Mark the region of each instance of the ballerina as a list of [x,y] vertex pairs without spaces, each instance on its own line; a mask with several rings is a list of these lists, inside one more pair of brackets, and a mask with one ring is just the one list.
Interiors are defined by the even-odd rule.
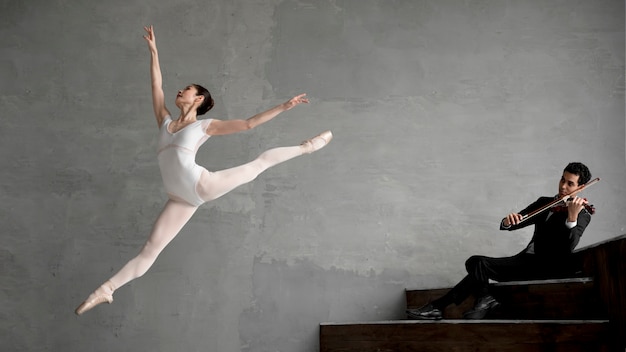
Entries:
[[324,132],[295,146],[274,148],[264,152],[251,162],[233,168],[212,172],[196,164],[195,157],[198,149],[210,136],[231,134],[252,129],[269,121],[279,114],[308,101],[305,94],[298,95],[283,103],[244,120],[196,119],[214,107],[214,102],[208,90],[197,84],[188,85],[176,95],[175,104],[180,111],[177,119],[172,119],[170,111],[165,107],[162,78],[153,26],[146,26],[144,38],[147,42],[151,55],[151,76],[153,107],[159,129],[158,160],[164,186],[169,198],[157,219],[147,240],[138,255],[125,264],[119,271],[94,291],[75,311],[78,316],[103,303],[113,303],[113,292],[129,282],[145,274],[168,243],[173,240],[199,207],[204,203],[218,198],[236,188],[253,180],[261,173],[271,167],[300,155],[309,154],[326,146],[332,139],[331,131]]

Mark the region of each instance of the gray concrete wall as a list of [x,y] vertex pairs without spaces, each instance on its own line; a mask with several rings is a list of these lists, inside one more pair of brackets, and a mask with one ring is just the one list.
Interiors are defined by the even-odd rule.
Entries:
[[[532,230],[504,234],[497,230],[500,218],[541,196],[554,194],[563,167],[570,161],[584,161],[602,181],[584,194],[599,208],[580,245],[585,245],[623,234],[626,227],[624,77],[624,2],[616,0],[580,1],[324,0],[292,1],[119,1],[5,0],[0,2],[0,198],[1,243],[0,248],[0,339],[5,351],[316,351],[319,322],[403,319],[404,289],[449,286],[462,277],[464,259],[473,254],[510,255],[526,245]],[[166,199],[155,160],[156,132],[150,101],[148,55],[141,26],[155,24],[169,107],[177,90],[194,81],[211,88],[218,104],[208,117],[227,119],[245,118],[301,92],[308,93],[312,104],[294,109],[258,129],[238,135],[212,138],[198,155],[198,162],[212,171],[243,163],[269,147],[294,144],[325,129],[332,129],[336,138],[327,149],[273,168],[248,185],[202,207],[144,277],[116,291],[115,302],[76,318],[72,309],[138,251]]]

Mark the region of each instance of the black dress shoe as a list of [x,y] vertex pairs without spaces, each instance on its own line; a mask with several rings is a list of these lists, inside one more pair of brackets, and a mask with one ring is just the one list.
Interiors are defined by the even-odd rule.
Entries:
[[476,300],[476,302],[473,308],[467,311],[463,315],[464,319],[482,319],[486,316],[488,312],[498,307],[500,304],[494,297],[490,295],[486,295]]
[[406,312],[408,319],[415,320],[438,320],[442,319],[442,311],[430,303],[417,309],[407,309]]

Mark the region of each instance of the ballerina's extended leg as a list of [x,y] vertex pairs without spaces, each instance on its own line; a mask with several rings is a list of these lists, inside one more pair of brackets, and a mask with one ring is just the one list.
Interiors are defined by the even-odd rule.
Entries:
[[213,172],[204,171],[197,185],[197,192],[202,199],[206,201],[210,201],[218,198],[238,187],[252,181],[260,174],[269,168],[298,156],[305,154],[309,154],[322,148],[328,144],[332,138],[332,134],[329,130],[317,136],[307,140],[296,146],[274,148],[266,151],[261,154],[254,160],[245,164],[224,170]]
[[100,304],[113,302],[113,292],[128,282],[145,274],[152,265],[158,256],[167,245],[180,231],[197,209],[197,207],[181,202],[171,200],[167,202],[155,223],[148,239],[137,256],[132,259],[112,277],[92,293],[75,311],[76,315],[81,315]]

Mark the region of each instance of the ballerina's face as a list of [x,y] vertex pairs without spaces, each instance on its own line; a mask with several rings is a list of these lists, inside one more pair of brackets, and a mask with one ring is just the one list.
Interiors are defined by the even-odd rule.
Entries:
[[176,96],[176,105],[180,107],[180,104],[186,105],[187,104],[193,104],[197,101],[203,98],[200,94],[199,96],[197,89],[193,85],[189,85],[182,90],[179,90]]

